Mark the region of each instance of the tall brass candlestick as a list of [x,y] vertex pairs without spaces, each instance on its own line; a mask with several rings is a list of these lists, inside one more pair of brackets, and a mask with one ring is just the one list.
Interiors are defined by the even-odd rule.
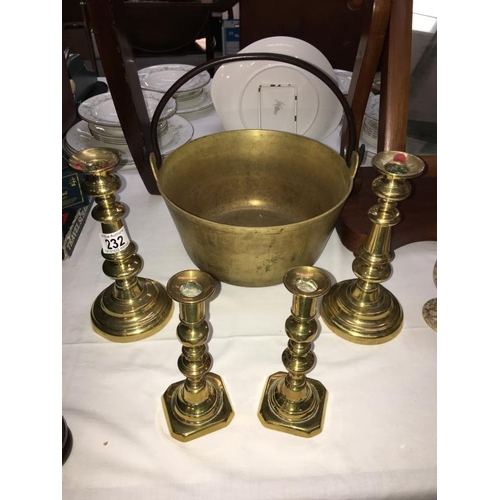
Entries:
[[173,304],[164,286],[153,280],[137,276],[143,266],[143,260],[136,252],[137,246],[128,236],[122,221],[125,212],[123,203],[117,202],[114,193],[121,187],[121,180],[111,171],[119,164],[120,156],[117,151],[107,148],[90,148],[74,154],[69,160],[69,165],[75,170],[84,174],[85,181],[82,187],[88,195],[95,198],[96,204],[92,211],[93,218],[101,223],[102,231],[101,235],[102,253],[105,260],[103,264],[103,273],[116,281],[99,294],[91,307],[91,320],[94,331],[105,338],[115,342],[131,342],[151,336],[161,330],[169,320],[173,311]]
[[198,270],[186,270],[174,275],[167,284],[168,293],[179,305],[179,314],[180,322],[177,328],[177,335],[183,346],[178,362],[179,369],[187,379],[171,384],[162,397],[162,404],[171,436],[178,440],[186,442],[228,426],[234,415],[226,390],[220,376],[209,372],[212,365],[212,358],[206,348],[210,327],[205,319],[206,303],[215,291],[215,281],[209,274]]
[[277,372],[269,377],[264,390],[258,415],[261,422],[265,427],[303,437],[312,437],[322,432],[327,395],[327,391],[321,382],[306,377],[306,374],[313,370],[316,360],[311,344],[317,336],[318,324],[315,319],[318,299],[326,293],[331,285],[328,275],[321,270],[310,266],[301,266],[289,270],[284,277],[284,284],[293,295],[291,314],[286,321],[285,328],[289,340],[287,349],[283,352],[282,360],[287,372]]
[[347,340],[362,344],[381,344],[394,338],[401,331],[403,324],[403,313],[402,308],[396,297],[380,284],[390,278],[392,271],[390,263],[394,259],[394,254],[390,247],[392,227],[400,221],[400,212],[396,207],[397,203],[407,198],[411,193],[411,185],[409,179],[418,177],[423,173],[425,166],[421,159],[413,155],[396,151],[385,151],[374,156],[371,163],[382,174],[373,181],[372,188],[378,199],[378,203],[369,209],[368,216],[373,224],[366,241],[353,262],[352,268],[357,278],[340,282],[333,287],[323,301],[321,315],[328,326],[334,333]]

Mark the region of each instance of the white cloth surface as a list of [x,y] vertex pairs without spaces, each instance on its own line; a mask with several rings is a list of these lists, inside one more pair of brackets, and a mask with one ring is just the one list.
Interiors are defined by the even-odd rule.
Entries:
[[[208,346],[214,360],[212,371],[222,376],[236,415],[228,427],[185,444],[170,437],[159,400],[169,385],[183,378],[176,365],[182,347],[177,338],[178,304],[170,321],[158,334],[135,343],[119,344],[105,340],[91,330],[90,305],[110,281],[103,273],[99,236],[100,224],[89,217],[72,257],[63,263],[62,412],[74,437],[73,451],[63,468],[63,500],[190,500],[200,498],[207,500],[436,499],[436,333],[427,326],[420,312],[424,303],[438,294],[431,275],[437,256],[437,242],[414,243],[396,250],[392,277],[384,284],[400,301],[405,315],[403,331],[393,341],[377,346],[365,346],[347,342],[331,332],[318,315],[320,334],[313,347],[318,363],[309,376],[322,382],[329,392],[323,432],[309,440],[264,428],[256,416],[267,376],[284,369],[280,357],[288,342],[283,326],[290,311],[292,295],[281,285],[262,288],[243,288],[222,283],[218,294],[208,305],[209,321],[214,331]],[[164,284],[178,271],[195,267],[188,257],[162,197],[148,194],[134,166],[117,171],[124,183],[117,196],[130,210],[123,221],[145,264],[140,276],[154,279]],[[341,243],[335,230],[316,266],[326,269],[336,282],[354,277],[352,267],[353,255]],[[196,128],[194,138],[223,130],[213,109],[187,116]],[[338,130],[324,142],[333,147],[338,146]]]

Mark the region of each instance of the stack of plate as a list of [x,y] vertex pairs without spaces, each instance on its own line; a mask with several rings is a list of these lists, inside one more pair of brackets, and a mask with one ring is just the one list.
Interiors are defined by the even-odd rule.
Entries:
[[[79,106],[78,111],[81,118],[88,123],[89,133],[98,140],[111,144],[119,144],[126,145],[126,141],[114,104],[111,94],[107,93],[94,96],[84,102]],[[167,132],[168,128],[168,119],[174,115],[176,110],[176,103],[172,98],[165,107],[160,118],[158,126],[158,133],[159,137]],[[146,106],[151,119],[160,100],[157,94],[150,92],[143,92]]]
[[[177,104],[177,114],[184,114],[207,109],[213,105],[210,87],[211,80],[208,72],[204,71],[197,74],[181,87],[173,96]],[[181,64],[161,64],[141,69],[138,74],[142,89],[144,90],[157,92],[163,94],[180,78],[196,66]]]
[[[110,93],[109,92],[89,98],[79,106],[78,112],[82,120],[75,124],[68,132],[64,140],[63,146],[69,154],[73,154],[81,150],[93,147],[109,147],[119,151],[123,157],[120,165],[133,164],[133,159],[129,149]],[[176,101],[172,98],[165,106],[160,117],[157,130],[160,150],[163,158],[175,149],[189,141],[193,137],[194,129],[190,122],[184,118],[176,115]],[[163,95],[156,92],[144,91],[144,99],[150,120]]]

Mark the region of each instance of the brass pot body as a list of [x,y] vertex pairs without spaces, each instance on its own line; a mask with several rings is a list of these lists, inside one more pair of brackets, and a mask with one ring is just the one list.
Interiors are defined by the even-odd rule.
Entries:
[[163,161],[161,169],[155,172],[159,189],[167,205],[188,255],[199,268],[224,282],[241,286],[267,286],[281,283],[284,273],[290,268],[301,265],[313,265],[322,253],[351,189],[357,165],[357,156],[350,169],[339,154],[319,142],[299,135],[269,130],[238,130],[217,133],[194,140],[176,150]]

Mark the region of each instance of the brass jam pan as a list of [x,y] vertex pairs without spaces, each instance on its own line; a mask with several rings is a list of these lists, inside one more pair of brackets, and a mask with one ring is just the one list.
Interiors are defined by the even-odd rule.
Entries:
[[323,80],[338,97],[344,109],[349,132],[349,143],[346,149],[347,164],[342,156],[318,141],[297,134],[268,130],[237,130],[217,133],[188,142],[164,159],[161,168],[157,135],[152,133],[153,151],[150,161],[158,186],[175,224],[187,253],[196,266],[223,282],[241,286],[267,286],[281,283],[284,273],[290,268],[301,265],[313,265],[322,253],[353,185],[353,181],[359,161],[358,153],[354,149],[354,118],[347,102],[334,80],[320,69],[296,58],[280,54],[259,53],[223,57],[198,66],[176,81],[163,96],[153,116],[152,130],[156,130],[162,107],[176,90],[197,73],[217,64],[243,59],[279,60],[304,68]]

